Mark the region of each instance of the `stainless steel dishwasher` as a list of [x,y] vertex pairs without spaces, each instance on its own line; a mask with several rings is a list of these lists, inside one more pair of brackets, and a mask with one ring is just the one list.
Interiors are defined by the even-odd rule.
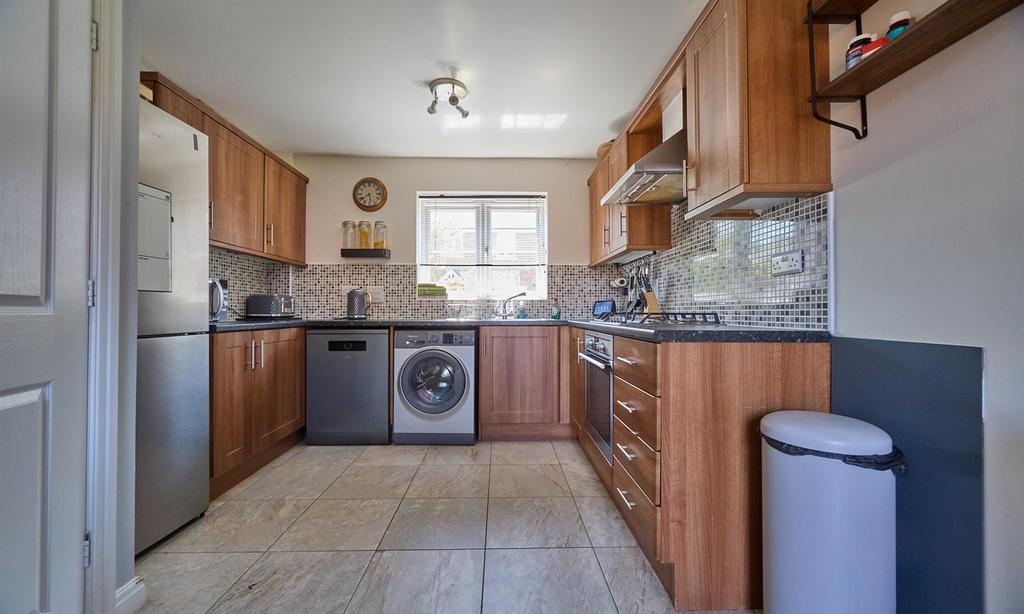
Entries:
[[327,445],[362,444],[389,444],[389,425],[388,330],[307,330],[306,390],[307,440],[310,444]]

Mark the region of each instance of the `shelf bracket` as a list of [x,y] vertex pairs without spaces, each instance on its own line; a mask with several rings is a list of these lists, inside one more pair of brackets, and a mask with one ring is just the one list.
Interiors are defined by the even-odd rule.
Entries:
[[820,20],[815,17],[812,6],[812,1],[808,0],[807,7],[807,20],[809,52],[809,60],[811,92],[809,99],[812,109],[812,115],[817,120],[836,127],[850,131],[858,141],[867,137],[868,129],[866,102],[866,96],[860,96],[853,99],[859,102],[860,106],[861,124],[860,129],[834,120],[821,114],[818,107],[818,103],[827,103],[835,101],[852,101],[848,98],[839,98],[819,95],[816,80],[816,65],[814,31],[815,23],[855,22],[857,35],[862,34],[862,23],[859,15],[843,16],[833,16],[827,20]]

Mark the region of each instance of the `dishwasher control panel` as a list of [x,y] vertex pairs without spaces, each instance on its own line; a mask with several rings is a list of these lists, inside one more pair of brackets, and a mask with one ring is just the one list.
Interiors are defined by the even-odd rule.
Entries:
[[429,346],[471,346],[475,344],[475,331],[471,330],[397,330],[395,334],[394,347],[399,348],[413,348]]

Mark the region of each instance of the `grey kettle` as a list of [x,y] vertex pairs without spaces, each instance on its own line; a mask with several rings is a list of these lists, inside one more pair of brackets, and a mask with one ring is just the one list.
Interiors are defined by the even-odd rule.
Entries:
[[371,295],[364,288],[354,288],[347,293],[347,304],[346,315],[348,319],[362,320],[367,318],[367,310],[372,301]]

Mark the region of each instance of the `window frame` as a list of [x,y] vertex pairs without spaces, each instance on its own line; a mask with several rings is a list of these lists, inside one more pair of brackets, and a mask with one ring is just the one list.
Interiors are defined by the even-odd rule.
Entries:
[[[449,290],[447,299],[455,301],[477,301],[500,300],[507,297],[495,295],[494,283],[490,274],[493,269],[531,268],[536,270],[537,284],[535,290],[527,290],[526,300],[548,300],[547,273],[549,256],[548,245],[549,215],[548,192],[504,191],[416,191],[416,276],[417,284],[429,281],[421,273],[431,267],[456,266],[477,267],[480,275],[480,287],[471,292]],[[430,257],[423,253],[421,242],[430,229],[425,228],[430,222],[424,214],[428,207],[424,200],[450,198],[454,201],[479,200],[475,208],[475,224],[476,240],[474,264],[459,265],[451,263],[429,263]],[[536,237],[540,262],[525,264],[495,264],[492,260],[492,214],[501,207],[488,206],[487,202],[503,199],[539,199],[542,203],[538,209]]]

